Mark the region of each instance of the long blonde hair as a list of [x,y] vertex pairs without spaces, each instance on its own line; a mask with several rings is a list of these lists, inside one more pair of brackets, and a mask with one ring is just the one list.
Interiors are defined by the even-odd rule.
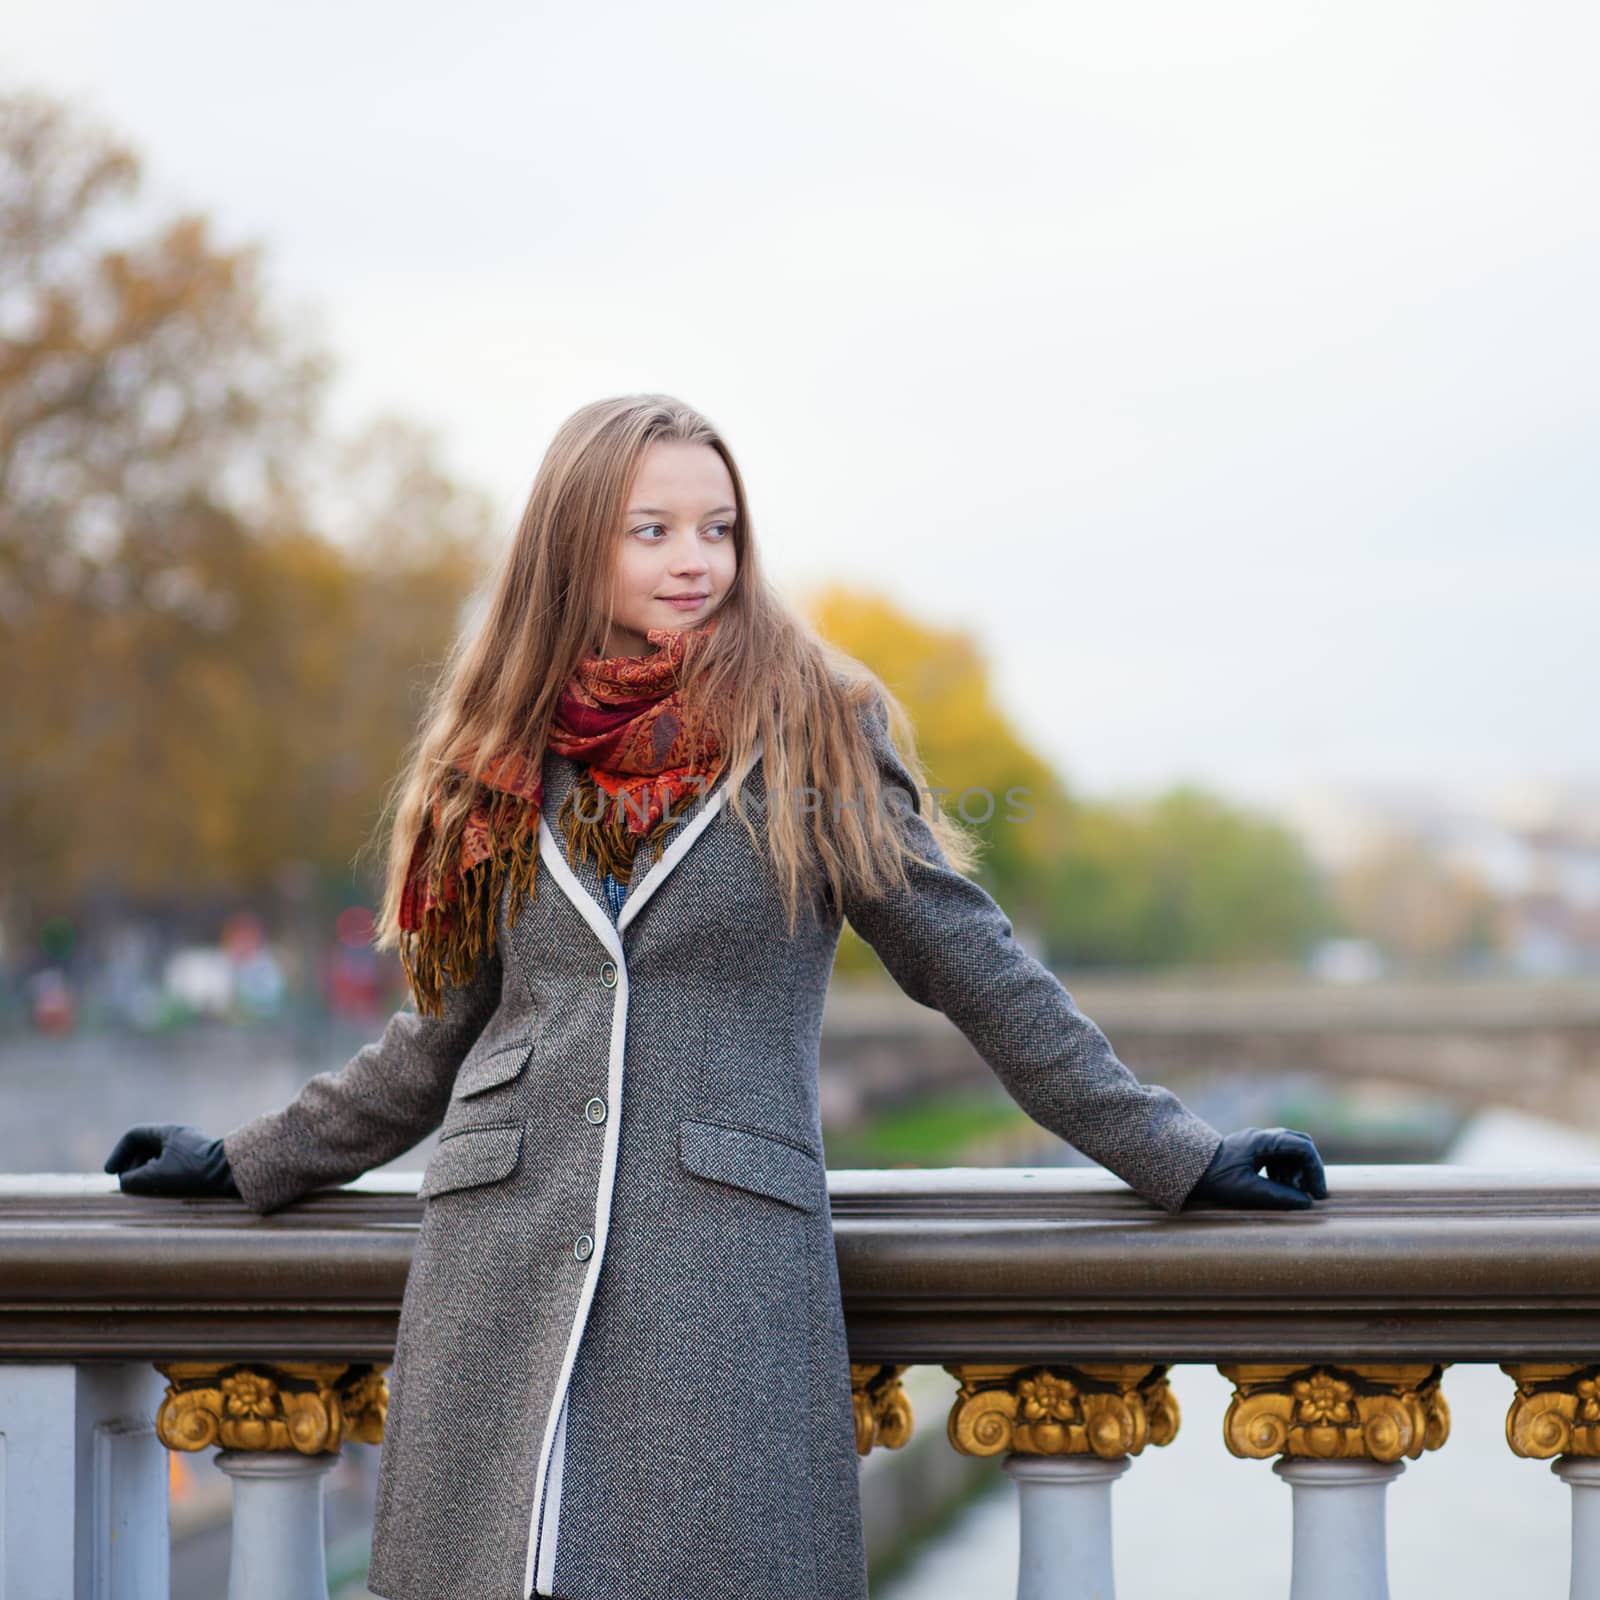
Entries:
[[[794,935],[800,898],[826,884],[836,906],[903,886],[908,850],[881,795],[878,768],[860,733],[856,710],[878,693],[887,707],[891,735],[914,783],[927,789],[909,716],[893,693],[863,664],[826,642],[770,588],[759,559],[742,478],[726,441],[703,415],[669,395],[641,394],[601,400],[580,408],[558,428],[539,467],[515,535],[493,578],[479,621],[460,634],[438,676],[420,732],[391,791],[379,832],[387,837],[385,884],[375,943],[378,950],[398,947],[400,905],[419,831],[436,795],[442,809],[432,851],[472,805],[474,784],[448,781],[457,758],[471,760],[475,778],[492,753],[506,748],[544,750],[560,691],[584,655],[595,653],[611,625],[610,580],[629,490],[645,450],[658,439],[707,445],[719,453],[734,484],[736,577],[717,612],[717,628],[682,678],[682,694],[732,705],[731,726],[720,730],[730,776],[730,806],[758,845],[763,834]],[[924,815],[951,866],[968,872],[976,859],[977,843],[954,818],[923,800]],[[738,792],[759,734],[768,802],[759,835]],[[860,805],[801,807],[775,800],[808,789],[820,796],[861,797]]]

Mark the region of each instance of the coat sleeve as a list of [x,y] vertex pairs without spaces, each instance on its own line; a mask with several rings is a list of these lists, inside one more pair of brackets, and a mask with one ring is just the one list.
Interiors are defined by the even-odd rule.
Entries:
[[224,1150],[244,1204],[260,1213],[275,1211],[315,1189],[343,1184],[405,1153],[443,1122],[459,1065],[500,1001],[501,962],[499,949],[479,963],[468,986],[446,986],[440,1018],[424,1017],[407,1008],[393,1014],[379,1040],[362,1047],[343,1068],[313,1076],[288,1105],[246,1122],[223,1135]]
[[942,1012],[961,1030],[1028,1115],[1170,1213],[1179,1210],[1218,1147],[1222,1135],[1163,1087],[1141,1083],[1117,1057],[1104,1033],[1075,1003],[1060,981],[1014,939],[1010,921],[986,890],[950,866],[924,816],[924,801],[889,738],[886,704],[876,694],[862,712],[863,726],[885,784],[884,806],[917,853],[936,864],[906,863],[910,887],[868,900],[853,898],[843,907],[846,918],[878,955],[901,989],[921,1004]]

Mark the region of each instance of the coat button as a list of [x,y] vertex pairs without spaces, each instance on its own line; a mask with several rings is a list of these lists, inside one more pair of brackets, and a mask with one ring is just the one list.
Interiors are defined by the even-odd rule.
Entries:
[[602,983],[609,988],[614,988],[617,982],[618,972],[616,965],[608,959],[599,970]]
[[579,1260],[587,1260],[594,1251],[594,1240],[589,1234],[583,1234],[575,1241],[574,1248],[575,1257]]
[[584,1113],[589,1123],[598,1124],[604,1122],[606,1115],[606,1105],[603,1099],[597,1096],[587,1101],[584,1109]]

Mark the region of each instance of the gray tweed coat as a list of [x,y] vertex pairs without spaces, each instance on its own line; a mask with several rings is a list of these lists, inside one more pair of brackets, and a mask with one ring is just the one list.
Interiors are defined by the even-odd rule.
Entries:
[[[425,1204],[401,1308],[367,1585],[390,1600],[521,1600],[535,1593],[581,1600],[864,1600],[866,1592],[850,1382],[818,1111],[818,1036],[842,916],[822,893],[790,940],[773,872],[715,786],[638,867],[615,922],[593,868],[574,870],[552,825],[579,768],[548,755],[538,892],[511,928],[501,919],[499,955],[432,1020],[404,1010],[341,1070],[314,1077],[290,1104],[226,1133],[225,1148],[245,1204],[263,1214],[391,1160],[440,1128],[419,1193]],[[842,909],[908,994],[953,1019],[1027,1112],[1169,1212],[1180,1208],[1221,1138],[1165,1089],[1139,1084],[1057,980],[1019,945],[997,903],[938,856],[939,867],[913,868],[910,891]],[[912,794],[878,700],[863,719],[887,781]],[[904,823],[924,855],[938,852],[916,797]],[[744,781],[750,801],[767,798],[759,758]]]

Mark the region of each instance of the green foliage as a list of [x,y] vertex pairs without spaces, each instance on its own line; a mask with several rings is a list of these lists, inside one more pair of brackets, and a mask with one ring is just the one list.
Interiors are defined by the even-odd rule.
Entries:
[[961,1164],[975,1143],[997,1133],[1037,1126],[1014,1101],[991,1094],[965,1093],[919,1096],[914,1102],[872,1116],[845,1128],[827,1130],[826,1151],[829,1166],[850,1168],[933,1167]]
[[[810,614],[820,633],[873,669],[907,706],[931,783],[952,789],[944,803],[954,805],[962,788],[985,789],[995,797],[995,818],[977,829],[986,844],[978,878],[1018,926],[1037,931],[1048,959],[1059,964],[1157,965],[1291,959],[1338,924],[1318,874],[1291,831],[1190,786],[1179,786],[1150,805],[1117,807],[1082,802],[1020,736],[993,697],[987,665],[969,635],[922,625],[883,597],[832,586],[814,597]],[[836,967],[843,975],[883,974],[873,954],[847,928]],[[1028,821],[1007,823],[1006,791],[1015,784],[1027,790]]]
[[1049,958],[1060,964],[1172,965],[1182,963],[1239,963],[1299,957],[1313,940],[1334,931],[1338,923],[1318,873],[1294,834],[1282,825],[1231,806],[1191,785],[1176,787],[1148,806],[1115,810],[1091,806],[1079,813],[1072,842],[1052,871],[1053,903],[1043,932]]

